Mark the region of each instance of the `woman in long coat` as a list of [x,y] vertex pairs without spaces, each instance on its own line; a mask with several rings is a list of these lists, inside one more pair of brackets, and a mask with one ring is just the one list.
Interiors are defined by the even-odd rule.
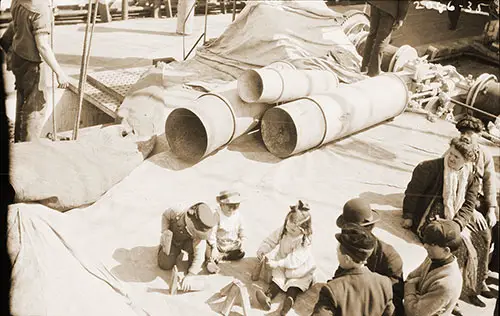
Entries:
[[488,254],[491,237],[486,221],[482,214],[475,210],[476,202],[480,183],[473,162],[476,157],[476,145],[470,137],[462,136],[451,140],[449,149],[444,157],[420,163],[413,172],[412,178],[407,187],[403,204],[404,228],[410,228],[421,238],[422,230],[433,220],[442,218],[454,221],[460,229],[463,242],[459,249],[454,253],[463,271],[463,286],[462,291],[474,305],[483,307],[486,305],[477,297],[484,289],[487,274]]

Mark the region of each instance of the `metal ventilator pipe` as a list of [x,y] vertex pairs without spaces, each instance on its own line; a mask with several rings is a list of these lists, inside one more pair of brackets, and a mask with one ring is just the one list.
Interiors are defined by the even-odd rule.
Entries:
[[187,107],[178,108],[172,111],[167,118],[165,125],[165,134],[172,152],[180,158],[189,161],[198,161],[221,147],[226,145],[236,138],[254,129],[258,124],[260,119],[269,105],[262,103],[256,103],[248,104],[241,100],[236,89],[238,83],[234,81],[216,90],[202,95]]
[[339,86],[334,92],[324,95],[314,95],[281,105],[267,110],[262,119],[261,126],[261,131],[264,143],[268,150],[277,157],[285,158],[312,148],[316,148],[330,142],[352,134],[395,117],[404,112],[409,98],[409,93],[406,83],[396,74],[384,74],[379,76],[360,81],[352,84]]
[[[467,95],[466,104],[470,106],[489,113],[493,116],[500,116],[500,84],[495,76],[490,74],[482,74],[474,82]],[[493,121],[492,117],[476,112],[473,114],[485,123]]]
[[242,100],[249,103],[257,102],[268,103],[284,102],[298,99],[298,98],[310,95],[324,93],[330,91],[339,85],[339,81],[337,77],[333,72],[322,70],[311,70],[279,69],[272,66],[256,70],[248,70],[241,75],[238,79],[238,93]]

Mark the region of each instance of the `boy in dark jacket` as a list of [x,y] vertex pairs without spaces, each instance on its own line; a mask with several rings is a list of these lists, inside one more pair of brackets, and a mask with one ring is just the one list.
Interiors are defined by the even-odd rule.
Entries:
[[[389,278],[392,284],[393,290],[393,301],[397,315],[404,315],[403,299],[404,293],[403,268],[403,263],[401,258],[397,251],[390,245],[380,240],[375,237],[376,243],[372,254],[368,257],[366,267],[371,271]],[[380,218],[379,214],[375,211],[371,209],[370,205],[364,200],[360,198],[356,198],[348,201],[343,208],[343,214],[339,216],[336,223],[339,229],[350,223],[358,224],[371,232]]]
[[392,300],[392,286],[391,281],[387,278],[371,271],[365,267],[366,261],[372,252],[376,244],[376,240],[372,234],[362,227],[356,224],[346,224],[341,233],[335,235],[339,243],[337,254],[340,268],[335,272],[335,276],[325,285],[321,288],[318,300],[314,308],[312,316],[343,316],[350,316],[354,315],[365,316],[385,316],[394,315],[394,306]]

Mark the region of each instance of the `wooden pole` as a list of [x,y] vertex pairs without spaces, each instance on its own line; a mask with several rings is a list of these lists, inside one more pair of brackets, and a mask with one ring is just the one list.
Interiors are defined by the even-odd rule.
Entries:
[[[75,124],[73,131],[72,139],[75,140],[77,139],[81,116],[81,113],[83,105],[83,101],[87,76],[88,65],[90,56],[92,37],[96,21],[98,7],[97,2],[95,5],[92,20],[92,25],[90,25],[90,17],[92,13],[92,0],[89,0],[89,6],[88,10],[87,23],[85,32],[84,47],[82,55],[82,62],[80,70],[79,93],[79,101]],[[88,35],[90,27],[90,38]]]
[[122,0],[122,10],[121,14],[122,20],[128,20],[128,0]]
[[[51,95],[52,103],[52,117],[53,129],[52,127],[53,133],[53,141],[57,141],[57,129],[56,114],[55,93],[55,74],[53,70],[51,73],[52,90],[51,88],[52,96]],[[54,7],[54,2],[55,1],[51,0],[51,8],[52,12],[51,23],[51,48],[53,52],[54,50],[54,37],[55,21],[54,23],[55,18],[53,13]]]

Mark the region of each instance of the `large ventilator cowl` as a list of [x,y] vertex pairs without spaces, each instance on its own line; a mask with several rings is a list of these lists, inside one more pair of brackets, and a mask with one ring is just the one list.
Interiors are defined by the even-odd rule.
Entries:
[[268,105],[260,103],[247,104],[239,98],[236,87],[236,80],[212,92],[201,95],[197,100],[184,107],[173,110],[169,115],[165,124],[165,134],[171,151],[180,158],[187,161],[196,162],[223,146],[228,144],[236,138],[254,129],[258,124]]
[[379,76],[360,81],[353,84],[339,86],[336,90],[328,94],[310,96],[269,109],[262,118],[261,131],[265,146],[274,155],[281,158],[285,158],[312,148],[319,147],[330,142],[350,135],[395,117],[404,112],[408,101],[409,94],[405,82],[398,76],[394,74],[384,74]]
[[250,103],[257,102],[270,103],[274,103],[291,101],[306,96],[328,92],[333,90],[339,85],[339,81],[337,77],[333,72],[324,70],[306,70],[286,69],[284,66],[282,70],[272,67],[266,67],[256,70],[248,70],[241,75],[238,79],[238,93],[243,101]]

